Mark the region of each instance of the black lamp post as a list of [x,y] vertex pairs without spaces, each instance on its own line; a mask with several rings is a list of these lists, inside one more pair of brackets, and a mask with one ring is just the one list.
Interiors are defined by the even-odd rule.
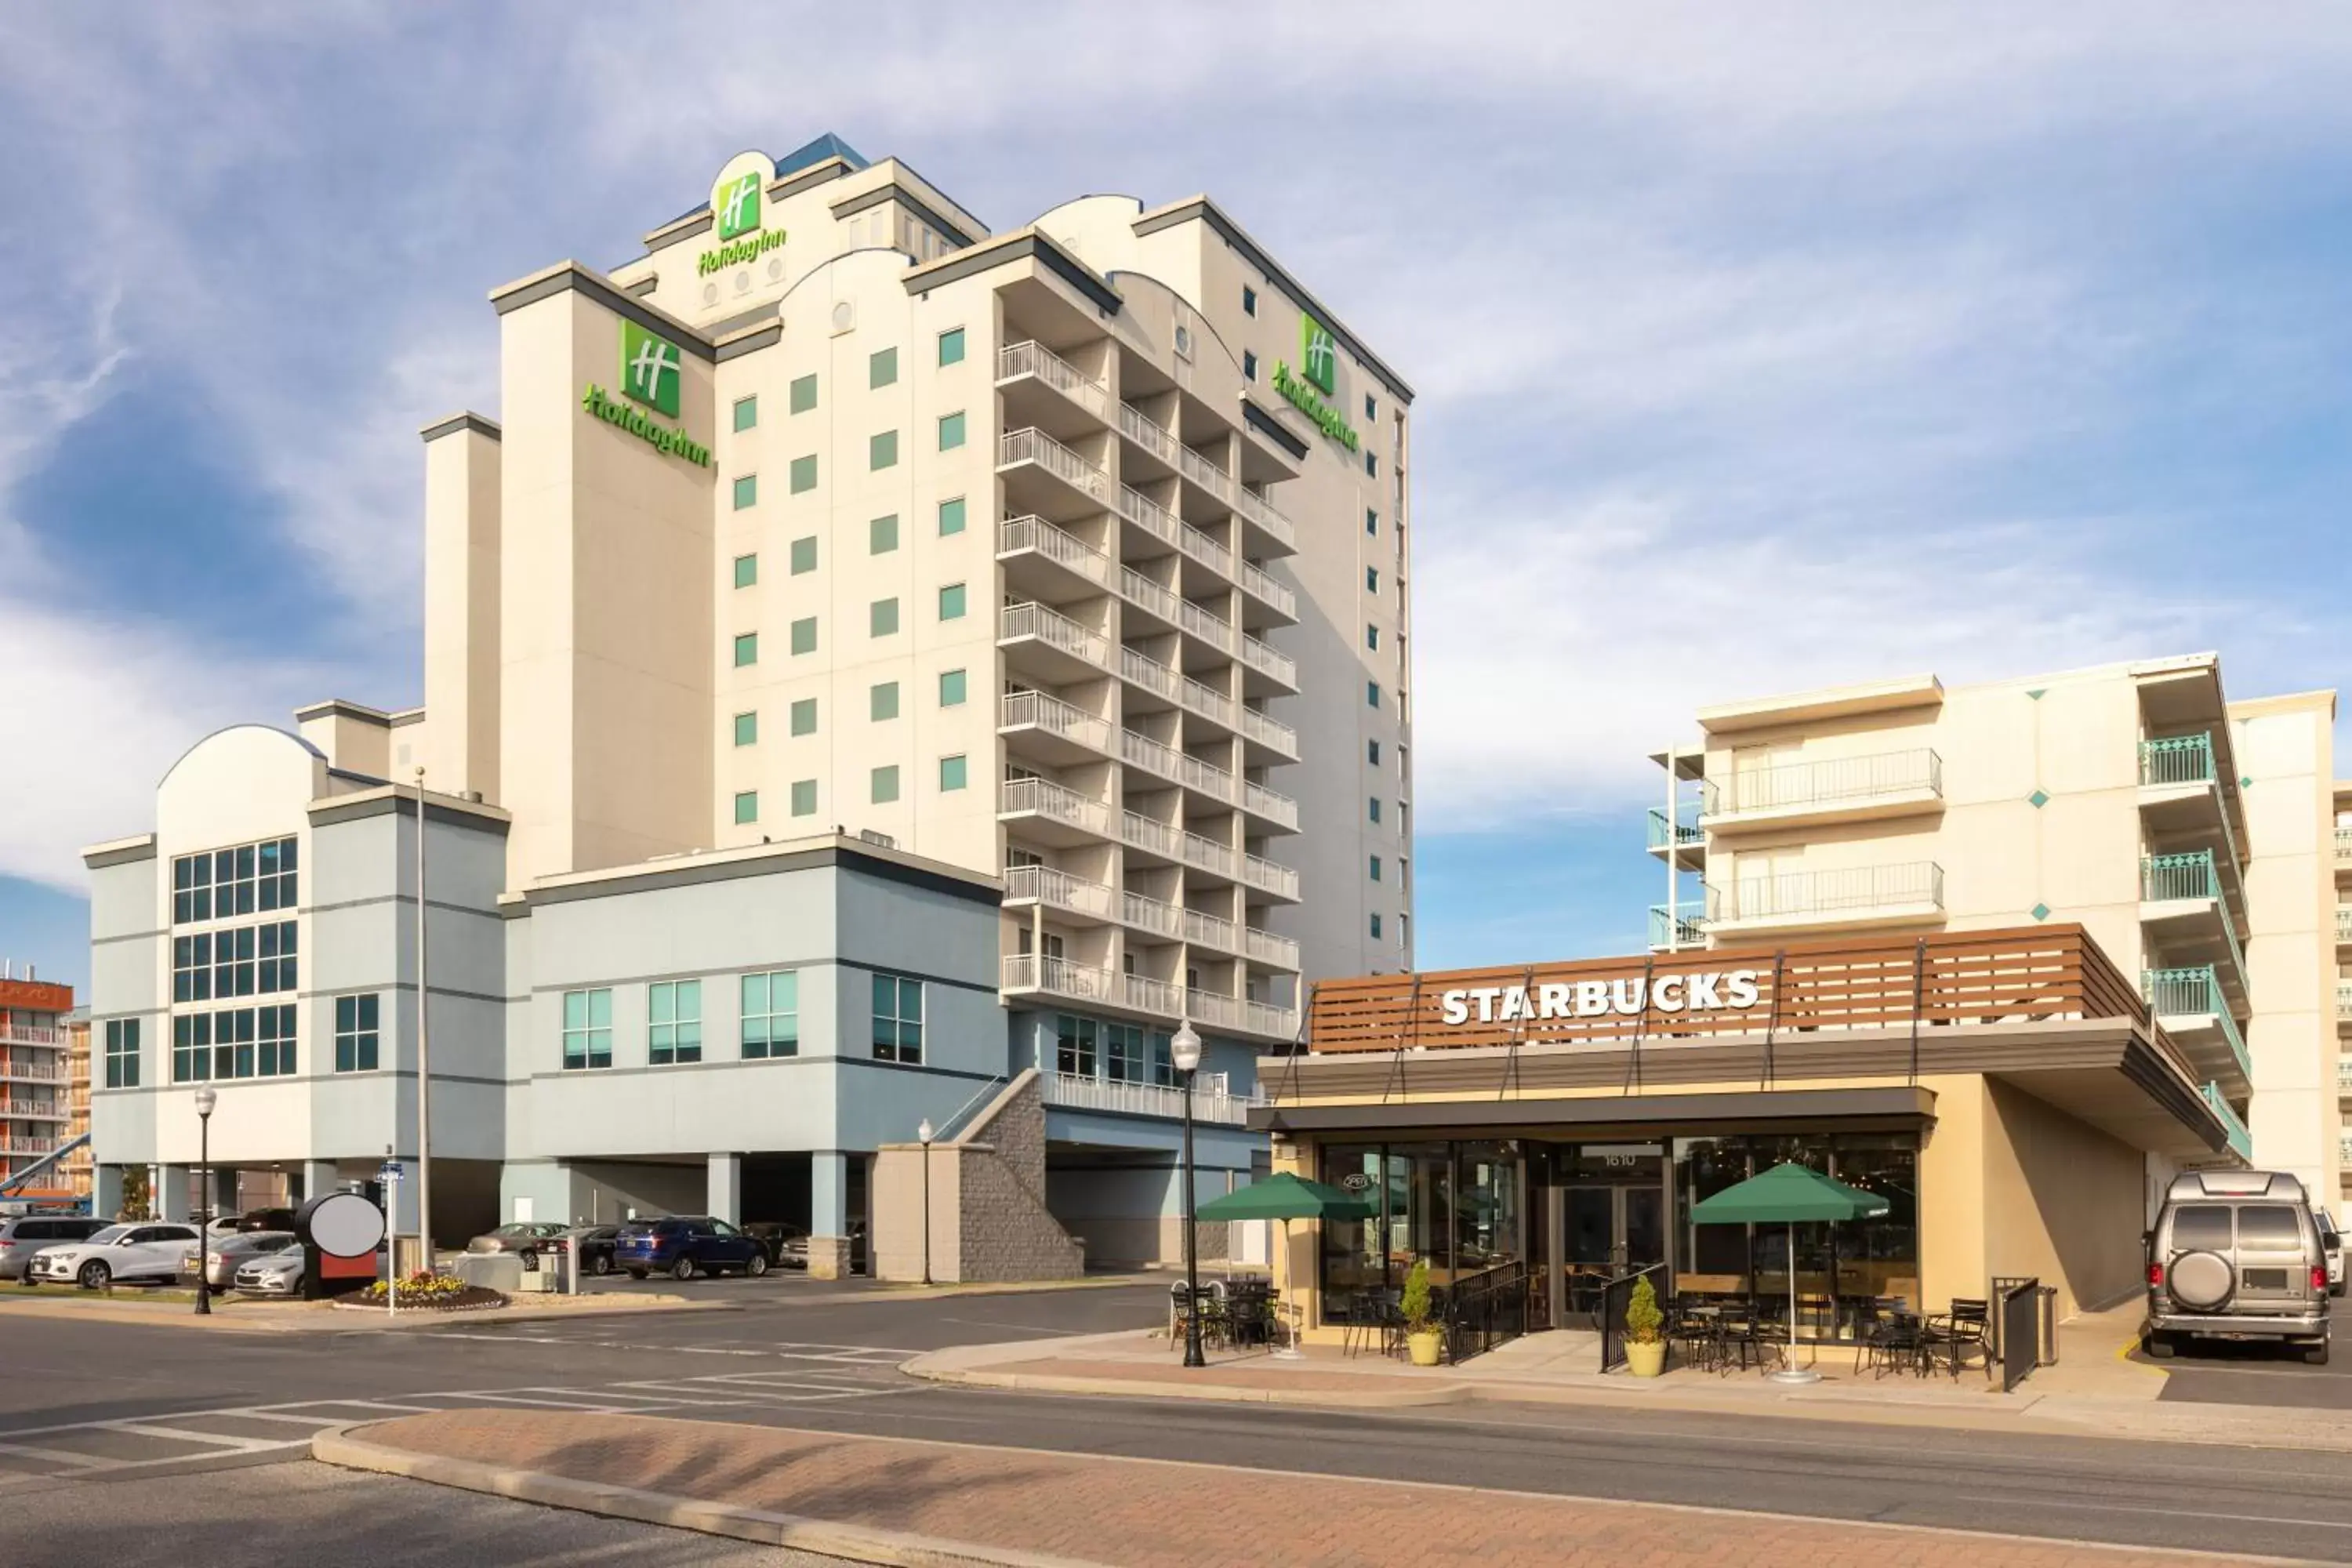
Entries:
[[200,1204],[198,1211],[197,1279],[194,1310],[197,1315],[210,1315],[212,1311],[208,1281],[210,1222],[214,1198],[208,1155],[209,1118],[216,1104],[216,1091],[207,1084],[196,1090],[194,1100],[200,1121]]
[[1202,1057],[1202,1039],[1185,1019],[1171,1040],[1171,1061],[1181,1077],[1183,1105],[1181,1173],[1182,1190],[1181,1199],[1186,1289],[1186,1344],[1183,1366],[1190,1368],[1205,1366],[1200,1334],[1196,1237],[1192,1089],[1193,1077]]
[[918,1138],[921,1150],[922,1168],[922,1284],[928,1286],[932,1283],[930,1264],[931,1249],[930,1183],[929,1150],[935,1134],[932,1124],[925,1118],[918,1128]]

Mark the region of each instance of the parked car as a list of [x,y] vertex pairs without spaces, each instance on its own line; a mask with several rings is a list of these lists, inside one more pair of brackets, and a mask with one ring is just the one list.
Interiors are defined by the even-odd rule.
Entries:
[[513,1253],[562,1254],[567,1244],[566,1239],[572,1227],[562,1222],[512,1222],[469,1239],[466,1251],[477,1254]]
[[620,1227],[615,1242],[615,1261],[635,1279],[646,1279],[651,1271],[663,1271],[680,1280],[691,1279],[697,1273],[739,1270],[754,1278],[764,1274],[770,1267],[769,1254],[761,1242],[729,1223],[706,1215],[676,1215],[655,1220],[632,1222]]
[[2324,1366],[2329,1358],[2330,1273],[2317,1223],[2300,1181],[2289,1173],[2229,1169],[2189,1173],[2174,1178],[2147,1243],[2147,1320],[2141,1337],[2146,1353],[2158,1359],[2172,1356],[2183,1342],[2200,1337],[2277,1341],[2299,1347],[2306,1363]]
[[45,1280],[79,1282],[84,1289],[98,1289],[114,1281],[147,1280],[168,1284],[176,1279],[190,1244],[198,1238],[194,1226],[177,1223],[110,1225],[80,1241],[46,1247],[36,1256],[28,1272]]
[[772,1267],[805,1270],[808,1258],[808,1233],[805,1228],[787,1222],[752,1222],[741,1227],[765,1247]]
[[66,1242],[84,1240],[108,1226],[108,1221],[88,1216],[69,1215],[31,1215],[0,1219],[0,1279],[24,1279],[28,1283],[38,1283],[26,1275],[30,1261],[43,1247]]
[[269,1207],[248,1211],[231,1219],[235,1229],[240,1232],[278,1232],[291,1235],[295,1229],[296,1208],[290,1207]]
[[615,1268],[615,1244],[620,1227],[616,1226],[590,1226],[577,1227],[570,1232],[569,1242],[580,1251],[579,1268],[583,1273],[601,1276],[610,1274]]
[[295,1295],[300,1290],[305,1263],[305,1249],[300,1243],[295,1242],[281,1248],[257,1256],[249,1256],[235,1269],[231,1283],[236,1290],[261,1295]]
[[2341,1299],[2347,1293],[2346,1264],[2342,1238],[2329,1211],[2324,1208],[2314,1211],[2328,1272],[2328,1295]]
[[[215,1233],[205,1253],[203,1272],[208,1286],[216,1290],[229,1290],[238,1268],[257,1257],[273,1254],[298,1243],[290,1231],[235,1232],[225,1236]],[[198,1268],[197,1252],[192,1247],[183,1252],[182,1273],[195,1274]]]

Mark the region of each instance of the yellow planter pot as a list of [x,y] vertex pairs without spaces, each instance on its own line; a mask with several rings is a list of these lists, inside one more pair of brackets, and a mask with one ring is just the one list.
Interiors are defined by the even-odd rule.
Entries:
[[1633,1376],[1653,1377],[1662,1374],[1666,1349],[1664,1341],[1650,1343],[1628,1342],[1625,1347],[1629,1371]]
[[1433,1331],[1408,1333],[1407,1338],[1409,1354],[1412,1364],[1418,1366],[1433,1367],[1439,1364],[1443,1344],[1443,1331]]

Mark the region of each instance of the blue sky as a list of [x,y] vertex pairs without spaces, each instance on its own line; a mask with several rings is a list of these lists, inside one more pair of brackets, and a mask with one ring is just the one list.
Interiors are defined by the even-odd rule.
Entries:
[[498,411],[491,287],[565,256],[612,266],[743,146],[782,151],[830,129],[873,156],[898,154],[999,228],[1082,192],[1216,195],[1416,385],[1417,927],[1423,963],[1498,962],[1635,947],[1658,879],[1639,846],[1654,750],[1709,700],[1927,669],[1956,681],[2212,647],[2236,696],[2339,684],[2352,384],[2352,18],[2338,6],[2137,5],[1727,4],[1354,6],[1343,29],[1313,9],[1196,3],[1096,26],[1090,5],[688,7],[671,26],[619,5],[272,4],[17,8],[0,48],[0,722],[16,738],[0,808],[0,952],[78,981],[88,972],[79,846],[150,827],[154,779],[203,732],[332,694],[394,707],[416,700],[421,424],[459,406]]

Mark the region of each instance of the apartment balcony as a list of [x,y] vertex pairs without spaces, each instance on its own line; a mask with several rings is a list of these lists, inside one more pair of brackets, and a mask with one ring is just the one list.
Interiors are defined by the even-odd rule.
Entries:
[[2243,1096],[2251,1090],[2251,1058],[2230,999],[2212,964],[2144,972],[2143,991],[2158,1023],[2189,1058],[2200,1076],[2219,1082],[2225,1089]]
[[1002,957],[1001,990],[1008,998],[1037,995],[1096,1005],[1120,1005],[1123,992],[1118,982],[1122,978],[1109,969],[1078,964],[1058,957],[1015,953]]
[[2210,1082],[2202,1086],[2201,1094],[2222,1123],[2227,1132],[2229,1148],[2242,1159],[2251,1162],[2252,1157],[2252,1143],[2250,1131],[2226,1097],[2217,1086]]
[[2336,1069],[2337,1086],[2340,1096],[2352,1096],[2352,1058],[2339,1057]]
[[1301,824],[1297,799],[1265,785],[1245,780],[1242,784],[1241,805],[1255,830],[1262,832],[1297,832]]
[[1122,471],[1147,479],[1170,477],[1178,473],[1181,445],[1171,432],[1133,407],[1123,403],[1118,407],[1116,423],[1119,435],[1132,448],[1122,464]]
[[1108,422],[1111,398],[1108,388],[1036,342],[1024,341],[999,350],[996,385],[1005,399],[1007,418],[1023,417],[1072,430]]
[[1706,945],[1705,919],[1696,907],[1653,905],[1649,910],[1649,948],[1653,952],[1702,948]]
[[1123,922],[1131,929],[1172,942],[1183,941],[1186,928],[1185,911],[1172,904],[1131,891],[1121,893],[1121,909]]
[[0,1020],[0,1046],[20,1045],[36,1047],[64,1047],[70,1044],[69,1032],[62,1028],[34,1026]]
[[1114,487],[1106,470],[1063,445],[1045,431],[1033,426],[1004,433],[999,441],[998,471],[1005,482],[1007,510],[1030,512],[1060,520],[1069,520],[1097,512],[1109,504]]
[[0,1100],[0,1119],[66,1121],[69,1118],[69,1107],[60,1103],[11,1100]]
[[2335,940],[2339,951],[2339,959],[2347,956],[2342,950],[2352,948],[2352,906],[2338,906],[2335,911]]
[[1670,819],[1664,808],[1653,807],[1647,811],[1648,847],[1651,854],[1663,859],[1670,858],[1677,870],[1699,870],[1704,868],[1706,858],[1706,833],[1696,826]]
[[[1041,1078],[1045,1104],[1054,1108],[1181,1121],[1185,1110],[1182,1089],[1139,1082],[1113,1080],[1055,1072]],[[1192,1114],[1196,1123],[1240,1127],[1245,1125],[1251,1107],[1263,1101],[1257,1097],[1234,1095],[1222,1089],[1205,1089],[1196,1081],[1192,1099]]]
[[28,1063],[18,1058],[0,1062],[0,1082],[15,1081],[30,1082],[63,1082],[68,1075],[63,1068]]
[[1278,969],[1297,972],[1301,965],[1299,944],[1294,939],[1255,928],[1244,928],[1244,956],[1253,962]]
[[2169,854],[2201,849],[2210,852],[2222,879],[2225,895],[2242,917],[2242,807],[2233,781],[2218,771],[2215,743],[2210,731],[2189,734],[2148,739],[2140,742],[2137,804],[2148,845]]
[[1297,1037],[1298,1023],[1297,1010],[1268,1003],[1195,989],[1185,993],[1185,1016],[1192,1023],[1215,1031],[1287,1040]]
[[1236,953],[1240,951],[1239,929],[1233,921],[1199,910],[1182,910],[1184,937],[1187,943],[1227,953]]
[[1122,1005],[1130,1010],[1161,1019],[1181,1019],[1183,1009],[1183,989],[1171,983],[1139,974],[1122,975]]
[[1237,879],[1237,858],[1232,847],[1181,827],[1146,818],[1130,810],[1122,816],[1120,837],[1122,844],[1155,863],[1177,865],[1229,883]]
[[1244,489],[1237,489],[1234,500],[1236,511],[1249,527],[1264,536],[1260,552],[1295,552],[1297,546],[1297,530],[1293,521],[1263,498]]
[[998,820],[1022,824],[1022,837],[1034,842],[1066,847],[1110,837],[1109,806],[1042,778],[1015,778],[1003,784]]
[[1926,748],[1846,758],[1830,758],[1736,772],[1713,783],[1703,798],[1697,827],[1717,834],[1801,824],[1810,826],[1895,818],[1939,812],[1945,804],[1939,754]]
[[[1227,694],[1124,645],[1118,649],[1118,673],[1129,683],[1169,705],[1176,706],[1215,725],[1229,734],[1243,734],[1239,705]],[[1151,710],[1154,703],[1130,704],[1130,710]]]
[[1255,765],[1297,762],[1299,756],[1298,741],[1295,729],[1256,710],[1244,707],[1240,710],[1239,716],[1247,760]]
[[2339,871],[2352,870],[2352,827],[2339,826],[2335,829],[2335,862]]
[[1053,910],[1073,921],[1084,924],[1109,923],[1114,918],[1119,894],[1109,885],[1080,878],[1056,868],[1037,865],[1020,865],[1008,868],[1004,873],[1005,891],[1003,902],[1008,908],[1038,905]]
[[2336,987],[2336,1013],[2339,1025],[2352,1024],[2352,982],[2338,981]]
[[1296,660],[1234,626],[1231,622],[1129,566],[1117,567],[1116,590],[1130,609],[1127,629],[1130,632],[1180,631],[1202,647],[1240,661],[1248,674],[1244,689],[1252,696],[1295,694],[1298,690]]
[[1065,766],[1112,754],[1114,744],[1112,726],[1108,721],[1040,690],[1009,692],[1001,697],[999,731],[1019,755],[1054,766]]
[[1007,594],[1054,604],[1115,591],[1118,569],[1107,555],[1050,521],[1032,514],[1008,519],[999,524],[997,557],[1003,569]]
[[1045,605],[1024,600],[999,607],[998,646],[1006,652],[1008,668],[1045,685],[1067,685],[1117,671],[1112,645],[1107,638]]
[[2140,919],[2149,948],[2165,955],[2165,968],[2200,964],[2213,967],[2229,997],[2242,1004],[2247,993],[2247,965],[2238,929],[2238,917],[2211,849],[2144,857]]
[[[1238,805],[1240,782],[1229,772],[1127,729],[1118,733],[1118,755],[1129,767],[1143,772],[1160,783],[1174,784],[1187,791],[1192,798],[1187,803],[1196,809],[1205,806],[1231,808]],[[1138,788],[1131,781],[1130,791]]]
[[1243,879],[1246,886],[1276,899],[1291,902],[1299,901],[1300,877],[1297,870],[1255,855],[1244,857]]
[[1943,868],[1923,861],[1756,877],[1740,876],[1731,882],[1706,888],[1706,928],[1716,938],[1781,931],[1837,930],[1940,923],[1945,915]]
[[1255,613],[1249,625],[1269,624],[1297,625],[1297,599],[1294,591],[1252,563],[1244,561],[1240,564],[1240,583]]
[[[1297,662],[1292,658],[1255,637],[1243,632],[1239,637],[1238,651],[1246,668],[1266,678],[1266,682],[1283,694],[1295,694],[1299,690]],[[1259,695],[1255,682],[1252,682],[1249,695]]]

